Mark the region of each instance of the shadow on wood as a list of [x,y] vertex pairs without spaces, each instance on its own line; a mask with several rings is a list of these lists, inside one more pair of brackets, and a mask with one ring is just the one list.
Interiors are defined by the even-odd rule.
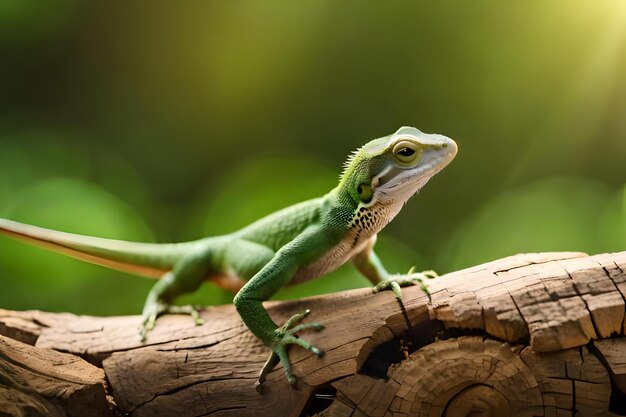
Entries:
[[263,397],[255,392],[254,381],[269,352],[242,324],[233,306],[210,307],[201,312],[206,324],[196,327],[188,316],[166,316],[159,319],[156,328],[142,345],[137,334],[141,317],[89,317],[31,311],[23,312],[0,310],[0,415],[109,416],[128,414],[132,416],[449,416],[490,415],[497,416],[626,415],[626,344],[625,331],[626,252],[588,256],[582,253],[546,253],[517,255],[446,275],[430,282],[432,305],[416,286],[404,289],[404,302],[401,306],[390,292],[372,294],[368,288],[288,302],[272,302],[265,304],[277,323],[306,308],[313,310],[309,319],[326,325],[324,332],[303,335],[327,353],[320,359],[301,349],[293,348],[290,353],[299,381],[295,387],[289,386],[280,367],[269,374]]

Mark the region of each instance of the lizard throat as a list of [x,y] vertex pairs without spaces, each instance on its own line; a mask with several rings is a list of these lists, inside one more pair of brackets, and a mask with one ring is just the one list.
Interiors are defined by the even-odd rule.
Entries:
[[399,204],[389,201],[380,201],[370,206],[358,206],[348,227],[351,237],[351,247],[356,247],[376,234],[386,226],[395,216],[401,208],[403,204]]

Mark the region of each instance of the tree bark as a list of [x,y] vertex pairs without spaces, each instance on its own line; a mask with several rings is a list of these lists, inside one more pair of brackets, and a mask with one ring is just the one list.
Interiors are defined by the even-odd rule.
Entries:
[[205,308],[201,314],[206,324],[196,327],[188,316],[170,315],[160,318],[144,344],[137,337],[141,317],[92,317],[31,311],[0,310],[0,416],[118,416],[384,416],[605,416],[626,414],[626,339],[625,334],[626,252],[591,256],[581,253],[546,253],[517,255],[446,275],[429,282],[432,302],[416,286],[403,289],[404,302],[399,304],[392,292],[373,294],[368,288],[285,302],[266,302],[269,313],[278,322],[309,307],[312,312],[308,320],[323,323],[326,330],[301,335],[327,352],[321,359],[300,348],[292,348],[290,353],[298,383],[290,387],[280,366],[268,375],[262,396],[255,391],[255,381],[269,351],[246,329],[232,305]]

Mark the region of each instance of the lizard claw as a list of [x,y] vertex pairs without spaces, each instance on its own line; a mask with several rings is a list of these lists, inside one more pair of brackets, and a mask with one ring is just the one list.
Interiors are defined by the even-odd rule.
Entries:
[[144,318],[140,327],[139,336],[140,334],[140,340],[142,343],[146,340],[148,332],[152,330],[155,326],[157,315],[156,313],[151,313],[151,314],[144,316]]
[[195,325],[200,325],[204,324],[204,320],[200,316],[199,309],[201,308],[198,306],[187,305],[185,306],[179,306],[171,305],[166,309],[165,313],[174,314],[188,314],[193,318]]
[[293,373],[292,366],[287,351],[287,347],[292,344],[300,346],[308,350],[319,357],[324,356],[324,351],[299,338],[295,333],[305,330],[311,329],[315,331],[320,331],[324,329],[324,326],[318,323],[311,323],[299,324],[311,311],[308,309],[303,312],[295,314],[287,320],[285,324],[274,331],[274,339],[270,346],[272,352],[261,371],[255,388],[260,395],[263,391],[263,383],[266,379],[267,374],[280,362],[282,363],[284,368],[287,379],[290,384],[295,384],[297,379]]
[[407,274],[408,275],[392,275],[390,279],[384,280],[374,286],[372,290],[375,293],[386,290],[391,289],[394,293],[399,301],[402,301],[402,296],[401,287],[405,286],[418,284],[428,298],[429,302],[432,302],[431,295],[425,282],[426,279],[432,279],[438,277],[437,273],[431,270],[420,272],[414,272],[415,267],[411,267]]
[[200,316],[199,311],[199,307],[190,305],[184,306],[169,305],[161,302],[157,302],[151,305],[147,305],[144,309],[143,316],[143,320],[139,330],[140,341],[145,343],[148,333],[155,328],[157,318],[164,314],[188,314],[193,318],[195,325],[200,325],[204,324],[204,320]]

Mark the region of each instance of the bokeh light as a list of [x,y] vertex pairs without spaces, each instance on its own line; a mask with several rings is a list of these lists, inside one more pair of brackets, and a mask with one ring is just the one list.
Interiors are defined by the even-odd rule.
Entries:
[[[66,231],[121,239],[168,242],[226,233],[288,204],[321,195],[334,186],[348,152],[405,124],[450,136],[460,144],[457,159],[410,202],[379,237],[381,257],[391,271],[405,272],[411,265],[443,273],[519,252],[568,250],[593,253],[626,250],[626,3],[621,0],[564,3],[535,0],[518,3],[493,0],[365,3],[353,0],[286,3],[278,0],[239,2],[161,1],[107,2],[10,0],[0,4],[0,216]],[[137,314],[153,281],[93,266],[0,237],[0,308],[41,309],[91,314]],[[292,298],[368,285],[350,264],[321,280],[282,290],[276,298]],[[181,298],[180,303],[218,304],[230,302],[232,296],[208,284],[196,294]]]

